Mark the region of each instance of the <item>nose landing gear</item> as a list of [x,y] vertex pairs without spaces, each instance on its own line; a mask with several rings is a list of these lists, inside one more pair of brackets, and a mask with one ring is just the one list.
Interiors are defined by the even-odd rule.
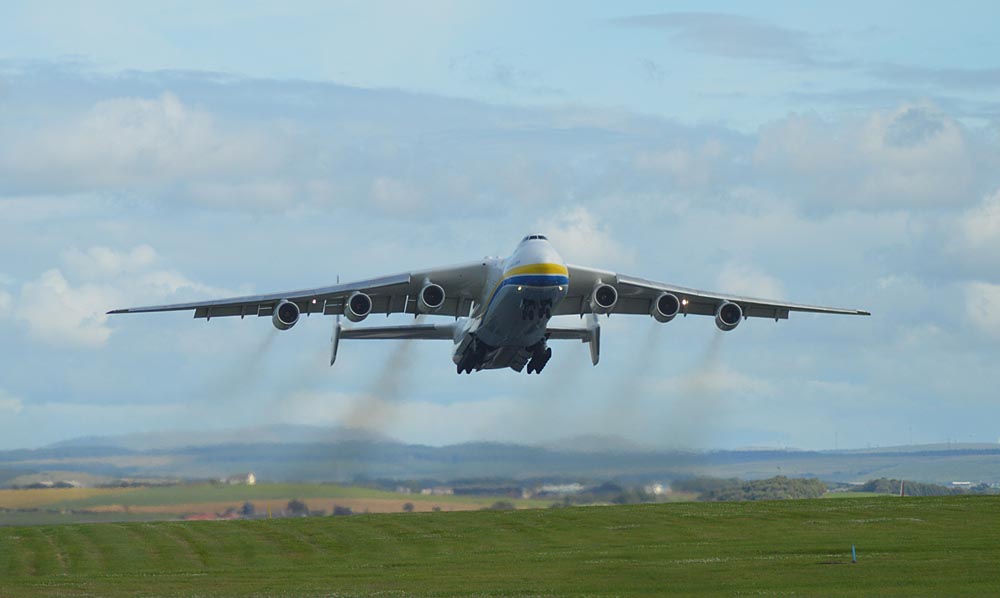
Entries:
[[539,301],[525,299],[521,301],[522,320],[532,320],[536,319],[536,314],[539,319],[548,319],[552,317],[551,309],[553,304],[552,300],[548,299]]

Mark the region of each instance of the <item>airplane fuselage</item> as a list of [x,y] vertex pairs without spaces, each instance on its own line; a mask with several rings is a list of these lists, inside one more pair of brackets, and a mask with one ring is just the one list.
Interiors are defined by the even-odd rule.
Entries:
[[523,240],[508,259],[493,258],[487,261],[489,272],[483,295],[475,312],[462,328],[453,357],[459,372],[486,369],[510,368],[520,371],[527,365],[530,371],[541,371],[552,352],[546,346],[546,328],[554,309],[567,294],[569,281],[568,269],[562,258],[544,236],[531,234]]

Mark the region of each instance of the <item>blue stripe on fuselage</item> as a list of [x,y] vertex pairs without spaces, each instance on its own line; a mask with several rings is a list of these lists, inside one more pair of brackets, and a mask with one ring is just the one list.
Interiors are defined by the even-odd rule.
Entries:
[[526,274],[512,276],[501,281],[501,282],[494,291],[483,313],[483,317],[487,314],[495,299],[503,287],[511,285],[519,285],[537,287],[550,287],[560,285],[568,285],[569,281],[568,277],[564,275],[546,274]]

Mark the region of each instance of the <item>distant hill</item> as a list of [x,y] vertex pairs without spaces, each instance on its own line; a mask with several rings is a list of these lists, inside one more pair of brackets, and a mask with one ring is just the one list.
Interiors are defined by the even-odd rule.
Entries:
[[439,447],[407,444],[358,430],[312,426],[275,425],[207,433],[184,431],[151,434],[77,438],[36,449],[0,451],[0,486],[21,475],[57,471],[109,478],[212,479],[253,471],[261,481],[347,481],[369,478],[452,480],[462,478],[543,478],[609,480],[632,483],[663,482],[697,476],[764,480],[775,476],[816,477],[829,482],[861,482],[880,477],[944,484],[954,481],[1000,482],[1000,445],[911,446],[847,451],[747,450],[700,452],[653,450],[613,437],[577,437],[545,447],[489,442],[481,442]]
[[237,443],[325,443],[349,441],[367,441],[382,442],[391,441],[389,437],[365,430],[341,427],[331,427],[285,424],[268,425],[225,430],[207,431],[182,430],[109,436],[87,436],[74,438],[50,444],[46,448],[114,447],[136,451],[208,446]]

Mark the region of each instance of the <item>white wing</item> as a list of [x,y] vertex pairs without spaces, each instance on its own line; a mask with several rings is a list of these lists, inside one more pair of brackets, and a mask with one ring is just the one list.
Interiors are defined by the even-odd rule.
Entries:
[[725,302],[736,303],[741,307],[745,316],[775,319],[787,319],[790,311],[854,315],[871,315],[866,311],[860,310],[799,304],[698,290],[611,272],[569,265],[569,287],[567,296],[559,305],[553,315],[580,314],[591,313],[590,297],[595,285],[599,282],[610,284],[618,291],[619,299],[611,313],[650,315],[653,302],[661,293],[668,292],[677,296],[682,302],[681,313],[714,316],[719,305]]
[[483,261],[418,271],[318,288],[197,302],[112,310],[109,314],[137,313],[194,310],[194,318],[211,318],[229,316],[271,316],[278,301],[287,300],[296,303],[304,316],[315,313],[330,315],[343,314],[346,301],[351,294],[358,291],[368,294],[372,299],[372,313],[416,313],[416,296],[427,281],[440,285],[445,291],[445,303],[435,314],[455,317],[468,315],[479,300],[485,283],[487,267]]

